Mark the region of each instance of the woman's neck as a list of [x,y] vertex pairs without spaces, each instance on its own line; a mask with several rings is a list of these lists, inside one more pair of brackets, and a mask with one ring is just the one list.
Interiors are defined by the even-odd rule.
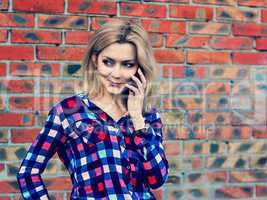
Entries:
[[104,95],[99,95],[95,97],[91,98],[94,102],[98,102],[103,105],[108,105],[113,106],[113,105],[118,107],[123,111],[125,111],[125,109],[123,105],[121,96],[119,95],[114,95],[106,94],[102,94]]

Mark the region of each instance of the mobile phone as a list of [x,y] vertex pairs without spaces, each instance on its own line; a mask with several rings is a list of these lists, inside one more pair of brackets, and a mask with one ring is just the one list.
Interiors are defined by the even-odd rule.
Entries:
[[[127,106],[127,101],[129,93],[129,88],[125,87],[122,92],[121,95],[122,93],[124,105]],[[134,86],[134,87],[138,87],[137,86],[134,80],[131,80],[127,83]],[[140,81],[140,77],[138,72],[137,70],[135,75]],[[140,69],[143,71],[141,67]]]

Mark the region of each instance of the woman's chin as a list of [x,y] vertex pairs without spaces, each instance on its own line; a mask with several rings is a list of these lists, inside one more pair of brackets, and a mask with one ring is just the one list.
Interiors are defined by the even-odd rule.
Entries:
[[108,87],[108,91],[110,94],[117,95],[122,93],[123,88],[110,87],[109,89]]

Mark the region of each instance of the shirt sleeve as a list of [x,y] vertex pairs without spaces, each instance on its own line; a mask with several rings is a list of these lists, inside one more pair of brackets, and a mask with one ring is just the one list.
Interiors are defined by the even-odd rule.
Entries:
[[133,131],[133,142],[137,150],[141,156],[142,163],[143,169],[143,173],[147,182],[152,189],[155,189],[161,186],[166,181],[168,174],[168,162],[165,155],[164,149],[162,143],[163,139],[162,138],[162,124],[159,113],[154,109],[145,119],[145,123],[149,125],[147,131]]
[[59,114],[60,106],[55,106],[49,111],[48,116],[42,129],[37,136],[35,140],[30,147],[24,159],[21,164],[21,165],[17,174],[17,178],[18,182],[22,195],[24,199],[36,199],[46,200],[50,198],[43,182],[41,176],[50,158],[54,155],[57,150],[57,148],[61,142],[63,134],[63,129]]

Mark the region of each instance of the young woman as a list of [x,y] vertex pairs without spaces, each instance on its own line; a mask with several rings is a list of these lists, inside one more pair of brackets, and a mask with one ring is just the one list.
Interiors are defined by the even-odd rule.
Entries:
[[73,186],[70,199],[88,199],[135,200],[139,199],[146,200],[155,198],[150,190],[160,187],[166,181],[168,172],[168,165],[162,144],[162,124],[159,114],[156,109],[151,107],[149,99],[152,95],[152,83],[154,76],[155,62],[153,56],[152,49],[149,45],[147,35],[143,28],[137,23],[125,21],[118,21],[105,24],[91,36],[83,63],[84,75],[84,91],[62,100],[49,111],[48,117],[43,128],[30,148],[18,171],[17,178],[24,199],[49,199],[48,193],[40,175],[44,170],[49,159],[56,153],[65,165],[70,175]]

